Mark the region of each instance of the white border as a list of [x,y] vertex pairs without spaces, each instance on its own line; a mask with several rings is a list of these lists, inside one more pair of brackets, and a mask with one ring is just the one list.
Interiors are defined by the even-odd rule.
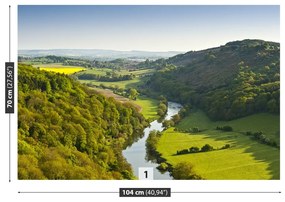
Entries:
[[[1,35],[0,39],[1,49],[1,56],[0,81],[1,79],[0,95],[3,96],[0,102],[1,130],[1,141],[0,152],[1,156],[0,177],[0,201],[31,201],[35,200],[43,202],[58,201],[77,201],[114,200],[118,201],[125,200],[173,200],[177,201],[186,199],[203,201],[207,200],[214,201],[250,201],[254,200],[271,201],[284,201],[285,197],[284,182],[284,161],[282,159],[284,148],[284,140],[282,132],[284,131],[283,122],[283,118],[284,110],[281,104],[281,176],[281,180],[219,180],[193,181],[166,181],[162,180],[146,181],[121,181],[99,180],[93,181],[89,180],[85,181],[36,181],[18,181],[16,176],[17,170],[17,113],[12,115],[12,175],[12,182],[8,183],[8,141],[8,115],[4,111],[4,62],[8,61],[9,57],[8,52],[8,5],[12,5],[12,55],[11,59],[16,63],[17,59],[17,5],[31,4],[40,5],[61,5],[65,4],[72,5],[89,5],[93,4],[104,5],[200,5],[281,5],[281,31],[280,38],[281,48],[283,51],[284,35],[284,18],[285,7],[282,0],[247,0],[231,1],[183,0],[170,1],[152,0],[137,1],[133,0],[99,0],[83,0],[79,1],[69,0],[54,0],[44,1],[32,0],[10,1],[2,0],[0,9],[1,21]],[[172,194],[172,198],[119,198],[119,194],[23,194],[19,194],[18,191],[69,191],[98,192],[103,191],[118,192],[120,187],[169,187],[175,192],[185,192],[189,191],[193,192],[210,191],[254,191],[258,192],[263,191],[281,191],[281,194],[179,194]],[[282,67],[285,52],[281,51],[281,79],[285,73]],[[283,86],[281,81],[281,103],[283,102]],[[15,112],[17,112],[17,105],[15,102]],[[17,87],[14,91],[17,92]]]

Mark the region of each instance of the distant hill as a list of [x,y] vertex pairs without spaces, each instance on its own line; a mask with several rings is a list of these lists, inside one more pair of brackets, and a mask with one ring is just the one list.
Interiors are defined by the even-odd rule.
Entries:
[[106,59],[111,59],[109,60],[120,58],[136,59],[138,60],[153,59],[151,60],[162,58],[168,58],[181,53],[183,52],[175,51],[162,52],[142,51],[137,50],[129,51],[119,51],[113,50],[91,49],[51,49],[43,50],[45,49],[41,50],[19,50],[18,53],[19,56],[32,57],[39,57],[43,56],[52,55],[70,57],[84,58],[91,59],[99,59],[97,58]]
[[184,54],[180,54],[163,61],[163,66],[160,71],[152,76],[147,84],[147,91],[154,91],[160,94],[164,94],[170,99],[183,103],[189,103],[203,109],[213,119],[232,119],[254,113],[259,112],[269,112],[278,113],[280,100],[280,44],[276,43],[259,40],[245,40],[230,42],[223,46],[199,51],[191,51]]

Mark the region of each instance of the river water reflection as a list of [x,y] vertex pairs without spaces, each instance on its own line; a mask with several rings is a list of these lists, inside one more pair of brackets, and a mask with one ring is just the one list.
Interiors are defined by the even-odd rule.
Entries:
[[[162,123],[160,123],[156,120],[152,122],[151,122],[149,127],[144,129],[144,136],[136,142],[134,143],[123,151],[123,155],[132,166],[135,175],[138,177],[138,168],[141,167],[153,167],[154,169],[154,179],[161,179],[159,180],[167,179],[171,180],[172,178],[169,174],[169,172],[160,173],[160,171],[155,168],[159,165],[157,164],[147,160],[146,155],[147,155],[146,148],[145,143],[146,145],[146,139],[147,139],[150,132],[150,131],[155,130],[161,131],[163,130]],[[180,104],[172,102],[168,102],[168,109],[167,114],[164,120],[169,120],[174,115],[178,113],[182,106]]]

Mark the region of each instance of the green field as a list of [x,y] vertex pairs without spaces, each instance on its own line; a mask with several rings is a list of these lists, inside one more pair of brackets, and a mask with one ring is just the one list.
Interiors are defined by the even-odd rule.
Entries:
[[[228,122],[211,122],[200,110],[193,113],[179,124],[177,128],[184,129],[191,127],[197,127],[206,130],[202,132],[193,134],[174,131],[174,127],[164,131],[159,141],[157,149],[168,162],[174,166],[180,162],[188,162],[194,165],[194,169],[196,173],[206,179],[280,179],[280,150],[276,148],[259,143],[246,135],[234,131],[259,130],[264,131],[265,135],[271,135],[275,138],[279,130],[279,116],[275,116],[268,114],[259,114]],[[216,148],[220,148],[226,144],[232,145],[229,149],[180,155],[175,155],[177,150],[188,149],[193,146],[201,148],[204,144],[209,144]],[[234,132],[225,132],[214,130],[217,124],[233,126]]]
[[61,64],[63,63],[50,63],[48,64],[32,64],[33,67],[40,67],[38,68],[47,67],[67,67]]
[[218,126],[228,125],[233,127],[234,131],[238,132],[255,131],[253,132],[261,131],[269,138],[274,140],[279,143],[280,139],[279,130],[280,132],[280,116],[272,114],[266,113],[261,113],[237,119],[230,121],[211,121],[205,114],[205,113],[200,110],[197,110],[186,118],[181,121],[177,127],[180,129],[186,129],[194,127],[198,127],[200,130],[209,129],[214,129]]
[[[116,71],[117,74],[122,75],[127,75],[132,74],[137,76],[153,73],[154,71],[154,69],[146,69],[131,71],[124,69],[123,69],[119,71]],[[89,74],[104,75],[106,75],[106,72],[112,72],[113,70],[109,68],[91,68],[93,69],[89,69],[83,73]],[[78,75],[80,74],[82,73],[78,73]]]
[[157,110],[159,102],[157,100],[153,99],[144,96],[140,96],[135,100],[137,101],[132,101],[136,104],[142,107],[142,113],[146,119],[153,120],[158,119],[159,117],[157,114]]
[[[142,69],[144,70],[131,71],[131,72],[127,70],[122,70],[117,72],[118,74],[123,75],[132,74],[137,76],[134,79],[130,80],[121,81],[111,82],[107,82],[92,80],[78,80],[82,83],[88,84],[87,83],[97,86],[101,86],[102,85],[107,88],[121,88],[125,89],[132,88],[136,88],[140,85],[144,83],[145,78],[140,76],[151,74],[154,71],[151,69]],[[83,73],[92,74],[102,75],[106,75],[106,72],[110,72],[113,70],[106,68],[92,68],[94,69],[89,69],[81,73],[82,72],[76,73],[79,75]]]
[[[106,75],[106,72],[112,72],[112,69],[104,68],[95,68],[91,69],[87,69],[86,71],[83,72],[87,74],[91,74],[102,75],[100,76]],[[79,72],[77,75],[83,74]]]
[[93,85],[98,86],[102,85],[107,88],[114,88],[116,87],[125,89],[132,88],[130,87],[135,88],[142,83],[141,79],[139,78],[135,78],[135,79],[123,81],[111,82],[106,82],[91,80],[78,80],[82,83],[88,84],[89,83]]
[[41,70],[50,71],[58,73],[71,74],[84,70],[85,70],[85,68],[77,66],[65,66],[59,63],[54,63],[52,64],[46,64],[32,65],[35,67],[39,68]]

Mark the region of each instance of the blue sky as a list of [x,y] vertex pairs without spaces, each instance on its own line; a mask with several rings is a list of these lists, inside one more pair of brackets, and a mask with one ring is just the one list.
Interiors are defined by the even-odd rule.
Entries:
[[18,37],[19,49],[101,49],[124,50],[172,51],[182,51],[199,50],[222,45],[230,41],[245,39],[260,39],[279,42],[280,38],[280,13],[279,6],[164,6],[57,6],[30,6],[26,5],[18,7]]

